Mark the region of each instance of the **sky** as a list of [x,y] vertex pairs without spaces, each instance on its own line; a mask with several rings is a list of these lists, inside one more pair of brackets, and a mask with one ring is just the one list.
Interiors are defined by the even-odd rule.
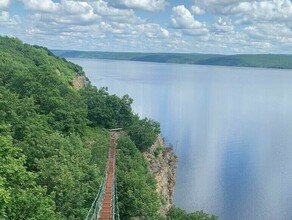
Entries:
[[50,49],[60,49],[94,51],[139,52],[162,52],[195,53],[236,54],[249,53],[255,54],[262,53],[269,53],[292,54],[292,0],[163,0],[0,0],[0,35],[14,36],[26,43],[44,46]]

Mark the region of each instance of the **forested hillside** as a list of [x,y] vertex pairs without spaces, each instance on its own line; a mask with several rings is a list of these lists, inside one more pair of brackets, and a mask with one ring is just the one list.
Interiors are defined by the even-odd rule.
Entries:
[[230,55],[211,54],[187,53],[142,53],[120,52],[110,52],[88,51],[83,51],[51,50],[56,54],[63,57],[72,58],[79,58],[102,59],[125,60],[150,62],[169,63],[187,64],[206,65],[230,66],[245,67],[275,68],[286,69],[292,69],[292,55],[278,54],[252,54]]
[[87,107],[78,91],[74,90],[70,84],[76,75],[83,75],[82,69],[78,66],[58,58],[45,49],[29,46],[16,39],[1,37],[0,42],[0,158],[0,213],[1,219],[81,219],[85,216],[95,194],[97,186],[100,182],[106,159],[108,144],[108,133],[99,127],[92,128],[88,127],[89,121],[87,117]]
[[[105,128],[120,127],[129,127],[139,123],[140,119],[133,115],[130,105],[132,101],[128,96],[121,98],[110,94],[104,89],[98,89],[88,84],[84,89],[76,90],[71,86],[74,78],[84,74],[80,67],[55,56],[48,50],[40,47],[24,44],[19,40],[14,38],[0,37],[0,162],[0,213],[1,219],[83,219],[87,212],[95,196],[103,174],[108,150],[109,138],[108,133]],[[156,135],[153,130],[152,137]]]
[[84,75],[81,67],[56,56],[45,48],[23,44],[19,39],[4,37],[0,37],[0,219],[36,220],[53,219],[84,219],[96,195],[104,173],[109,147],[109,137],[108,128],[122,127],[126,129],[129,135],[118,140],[118,194],[122,195],[119,200],[120,216],[126,220],[136,216],[143,216],[147,219],[162,219],[158,212],[162,200],[155,191],[155,181],[149,170],[141,152],[147,150],[155,140],[160,130],[159,124],[149,119],[141,119],[133,113],[131,107],[132,99],[126,95],[121,98],[109,94],[106,88],[97,89],[87,81],[86,86],[78,90],[72,86],[74,79]]

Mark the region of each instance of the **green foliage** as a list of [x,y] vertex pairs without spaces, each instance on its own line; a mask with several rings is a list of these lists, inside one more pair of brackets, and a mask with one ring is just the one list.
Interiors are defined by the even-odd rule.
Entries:
[[101,129],[87,127],[87,106],[78,92],[71,87],[71,82],[73,78],[83,73],[81,68],[76,65],[56,57],[47,50],[39,47],[31,47],[14,38],[0,37],[0,219],[83,219],[87,212],[96,194],[97,187],[100,183],[104,172],[109,142],[109,135]]
[[160,132],[160,127],[159,123],[147,118],[141,120],[136,116],[133,121],[132,125],[128,127],[128,133],[131,139],[132,139],[139,150],[144,151],[150,148],[151,146],[155,141],[157,137]]
[[9,126],[2,124],[0,126],[1,130],[0,137],[0,215],[1,219],[18,219],[22,220],[31,219],[37,220],[46,219],[60,219],[59,214],[55,212],[55,208],[53,198],[50,194],[46,194],[46,188],[37,185],[35,181],[35,175],[32,173],[27,171],[25,167],[25,156],[21,153],[21,149],[13,144],[13,140],[9,134]]
[[162,150],[164,150],[166,149],[162,146],[160,146],[156,148],[154,152],[154,156],[157,157],[164,151]]
[[39,48],[32,47],[26,44],[22,44],[18,39],[2,37],[0,37],[0,85],[5,85],[6,88],[18,94],[20,98],[31,98],[36,106],[35,111],[50,118],[47,121],[53,128],[65,133],[81,132],[87,123],[86,118],[87,114],[86,105],[78,93],[74,91],[70,84],[75,77],[81,73],[76,71],[76,65],[66,62],[61,59],[54,56],[49,56],[47,50]]
[[127,137],[120,137],[118,140],[118,156],[117,161],[118,173],[117,171],[118,183],[119,207],[121,219],[126,220],[132,217],[143,216],[147,219],[151,220],[160,218],[158,214],[158,210],[161,204],[159,197],[155,190],[156,188],[155,180],[148,169],[148,165],[143,156],[137,149],[132,141]]
[[167,214],[167,220],[217,220],[218,218],[219,217],[215,216],[214,215],[210,216],[202,211],[199,211],[191,213],[187,213],[186,211],[179,208],[172,207]]
[[44,159],[40,159],[37,164],[40,171],[38,180],[38,184],[47,186],[48,192],[55,194],[55,201],[57,209],[64,217],[71,219],[83,219],[88,210],[88,207],[92,200],[92,196],[96,194],[96,187],[101,181],[102,174],[96,165],[90,163],[91,157],[91,151],[82,146],[84,145],[78,137],[70,137],[63,140],[62,147],[58,150],[58,154]]
[[131,105],[132,103],[132,99],[126,95],[121,98],[115,95],[111,95],[108,93],[106,88],[97,89],[96,87],[92,86],[88,86],[80,90],[80,94],[84,99],[87,105],[88,111],[88,118],[92,125],[93,126],[101,126],[107,128],[127,127],[131,123],[132,113]]

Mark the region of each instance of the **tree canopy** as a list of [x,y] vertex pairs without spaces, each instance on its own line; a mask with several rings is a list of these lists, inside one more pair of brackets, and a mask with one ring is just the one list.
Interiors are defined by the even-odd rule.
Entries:
[[142,216],[146,219],[159,219],[160,217],[158,213],[159,208],[161,204],[161,201],[156,191],[155,192],[156,186],[155,179],[150,173],[147,163],[144,158],[139,152],[135,145],[129,137],[120,137],[118,140],[118,156],[117,161],[118,171],[117,175],[118,177],[119,201],[119,207],[121,219],[125,219],[126,220],[132,217]]
[[14,38],[0,37],[0,157],[0,219],[83,219],[93,200],[104,171],[107,154],[109,134],[100,127],[89,127],[87,104],[79,92],[70,85],[74,78],[83,74],[82,68],[55,56],[46,49],[25,44]]
[[167,220],[218,220],[218,217],[214,215],[212,215],[210,216],[209,214],[202,212],[204,211],[200,211],[189,213],[188,214],[185,210],[178,208],[172,207],[169,211],[167,215]]

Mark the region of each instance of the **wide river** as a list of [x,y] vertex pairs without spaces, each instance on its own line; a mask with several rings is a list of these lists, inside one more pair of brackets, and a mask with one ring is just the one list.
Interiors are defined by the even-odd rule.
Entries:
[[98,87],[108,87],[109,92],[119,95],[129,94],[134,100],[132,107],[141,117],[149,117],[160,122],[163,135],[168,143],[172,144],[179,157],[175,193],[175,205],[190,211],[200,210],[217,215],[223,220],[292,220],[292,71],[285,70],[207,66],[150,63],[123,61],[76,59],[69,59],[83,67],[92,84]]

